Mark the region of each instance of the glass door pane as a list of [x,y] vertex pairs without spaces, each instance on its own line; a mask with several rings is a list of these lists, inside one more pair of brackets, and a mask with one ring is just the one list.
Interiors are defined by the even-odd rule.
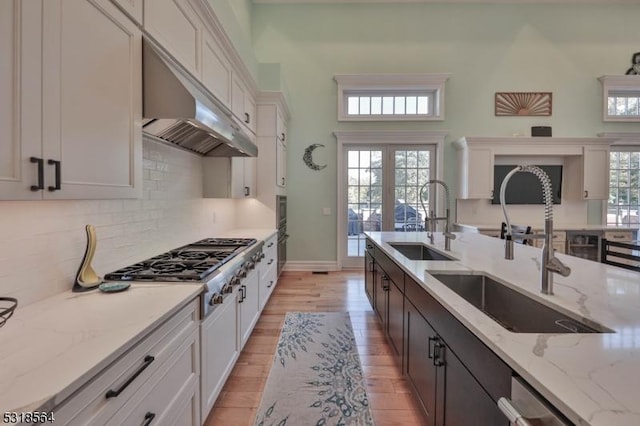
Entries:
[[365,239],[364,231],[380,231],[382,222],[383,184],[383,149],[348,148],[346,153],[347,163],[347,257],[364,257]]
[[424,231],[425,209],[429,209],[429,192],[426,187],[423,192],[425,199],[420,200],[420,191],[431,177],[431,153],[429,149],[419,148],[393,149],[394,183],[394,221],[392,230],[401,232],[410,231]]

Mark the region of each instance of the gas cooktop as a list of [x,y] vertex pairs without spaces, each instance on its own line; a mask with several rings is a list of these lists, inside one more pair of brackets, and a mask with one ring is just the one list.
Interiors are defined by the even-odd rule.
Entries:
[[214,272],[221,266],[233,258],[248,247],[256,243],[256,239],[234,238],[207,238],[202,240],[189,244],[137,263],[112,272],[105,275],[105,280],[121,281],[202,281]]

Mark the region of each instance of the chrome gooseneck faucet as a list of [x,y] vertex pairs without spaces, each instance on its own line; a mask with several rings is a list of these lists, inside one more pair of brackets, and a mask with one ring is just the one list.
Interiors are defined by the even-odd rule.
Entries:
[[502,182],[500,190],[500,201],[503,212],[506,225],[505,259],[513,260],[513,243],[511,225],[507,213],[505,205],[505,193],[508,182],[515,173],[522,172],[528,172],[534,174],[540,181],[543,188],[543,195],[545,206],[545,221],[544,234],[538,234],[526,235],[526,239],[533,239],[544,238],[544,243],[541,258],[541,293],[546,294],[553,295],[553,273],[557,273],[565,277],[570,275],[571,269],[554,256],[554,252],[552,244],[553,232],[553,218],[552,191],[550,179],[544,171],[537,166],[529,165],[519,165],[507,174]]
[[[445,239],[445,251],[451,251],[450,240],[455,240],[456,236],[450,231],[451,224],[450,223],[450,191],[446,183],[440,180],[432,179],[426,182],[420,189],[419,194],[421,206],[425,213],[425,229],[428,233],[428,236],[432,245],[434,242],[434,238],[433,233],[439,220],[444,220],[446,221],[444,233]],[[446,209],[445,217],[436,217],[435,212],[434,214],[435,208],[431,211],[431,217],[430,217],[424,204],[423,191],[429,184],[439,184],[444,188]]]

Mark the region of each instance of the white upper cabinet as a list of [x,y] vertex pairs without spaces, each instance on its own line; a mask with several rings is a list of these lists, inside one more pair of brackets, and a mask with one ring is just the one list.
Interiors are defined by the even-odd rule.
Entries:
[[494,164],[497,159],[503,160],[508,159],[508,164],[538,164],[542,160],[562,161],[563,166],[563,197],[572,200],[608,199],[609,157],[609,148],[616,138],[574,138],[543,137],[521,138],[495,137],[466,137],[453,142],[458,152],[458,199],[492,199],[500,196],[493,193],[494,177]]
[[0,144],[3,159],[0,163],[0,199],[88,199],[135,198],[141,195],[142,136],[141,131],[141,31],[109,0],[49,0],[44,2],[2,2],[2,18],[11,30],[3,26],[2,31],[13,32],[9,42],[4,36],[1,43],[7,43],[0,52],[3,56],[0,80],[4,90],[11,84],[9,100],[2,96],[3,120],[10,120],[12,125],[1,130],[5,134]]
[[609,196],[609,178],[610,152],[609,145],[599,146],[584,146],[582,156],[568,157],[565,160],[565,176],[566,186],[565,193],[569,199],[578,200],[606,200]]
[[[494,154],[492,149],[488,147],[470,147],[467,149],[458,149],[459,173],[459,181],[458,196],[462,199],[492,199],[494,195],[493,191],[494,169]],[[496,197],[500,194],[495,194]]]
[[275,208],[275,195],[286,195],[286,188],[287,180],[286,176],[287,152],[287,124],[289,117],[288,109],[284,98],[280,92],[263,92],[259,95],[257,109],[258,113],[257,134],[258,147],[259,151],[257,171],[258,175],[258,198],[265,204]]
[[138,24],[142,26],[143,20],[143,0],[111,0],[116,4],[132,19]]
[[201,74],[202,50],[201,46],[202,40],[202,24],[197,14],[188,0],[145,0],[144,25],[146,31],[195,77],[200,78]]
[[232,112],[244,125],[250,131],[255,134],[256,132],[256,103],[253,95],[242,80],[234,73],[232,85]]
[[218,100],[230,109],[231,105],[232,69],[231,64],[216,40],[211,34],[205,31],[204,34],[202,72],[202,82],[212,93]]
[[232,198],[237,199],[256,198],[256,170],[257,162],[255,157],[205,157],[203,160],[203,174],[204,190],[203,196],[206,198]]

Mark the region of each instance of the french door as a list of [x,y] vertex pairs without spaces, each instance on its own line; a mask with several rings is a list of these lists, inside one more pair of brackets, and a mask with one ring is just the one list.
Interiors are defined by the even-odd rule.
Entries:
[[365,248],[365,231],[424,231],[425,208],[428,212],[430,204],[428,189],[423,190],[424,200],[420,200],[420,190],[429,179],[435,178],[435,145],[357,144],[359,145],[344,145],[343,159],[344,175],[342,192],[346,197],[346,212],[343,218],[346,222],[346,233],[340,237],[344,244],[342,263],[343,267],[361,266]]

